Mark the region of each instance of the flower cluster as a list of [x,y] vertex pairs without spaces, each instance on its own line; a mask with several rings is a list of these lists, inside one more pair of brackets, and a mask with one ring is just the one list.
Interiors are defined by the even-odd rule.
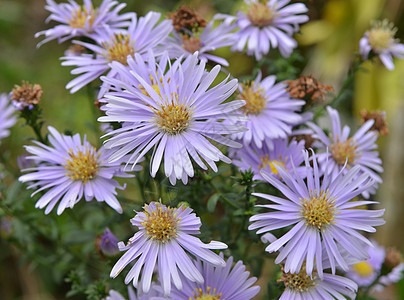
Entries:
[[[245,9],[234,16],[214,13],[210,21],[191,8],[183,6],[162,21],[161,13],[152,11],[143,16],[131,12],[120,14],[125,5],[113,0],[103,0],[97,9],[90,0],[80,5],[73,0],[60,4],[47,0],[48,19],[61,23],[36,35],[46,37],[38,45],[56,39],[60,42],[75,38],[62,59],[62,65],[72,67],[71,75],[78,75],[65,86],[73,94],[89,84],[95,91],[90,100],[98,106],[93,122],[102,122],[103,146],[96,147],[79,134],[61,133],[49,125],[47,136],[43,136],[40,103],[42,87],[24,82],[8,95],[0,95],[0,138],[6,137],[16,120],[13,114],[16,108],[37,136],[32,145],[24,146],[28,155],[20,156],[19,164],[25,174],[18,177],[37,197],[36,207],[48,214],[55,208],[58,216],[82,200],[104,202],[122,216],[103,217],[94,236],[105,230],[96,240],[98,255],[107,265],[112,279],[125,272],[125,284],[134,284],[128,290],[129,299],[222,300],[249,300],[257,296],[261,289],[256,283],[264,255],[252,258],[248,249],[255,246],[248,230],[255,230],[278,265],[279,299],[354,299],[361,288],[379,290],[401,278],[404,267],[398,252],[380,247],[367,236],[383,223],[384,209],[375,209],[376,202],[372,198],[381,182],[383,169],[377,146],[378,135],[387,133],[385,113],[362,113],[363,123],[352,135],[350,126],[342,126],[339,113],[335,108],[339,95],[326,107],[325,95],[334,91],[332,87],[321,83],[310,75],[283,80],[262,67],[261,61],[273,48],[278,48],[282,57],[289,57],[297,46],[293,36],[308,19],[306,5],[285,0],[245,0]],[[390,23],[384,21],[375,25],[360,41],[361,64],[371,54],[377,54],[389,70],[395,68],[391,56],[404,57],[404,46],[394,39],[395,30]],[[257,63],[254,71],[241,82],[222,67],[232,62],[214,51],[223,47],[255,56]],[[126,244],[115,236],[128,236],[116,229],[132,210],[136,213],[130,221],[135,228],[133,235]],[[120,197],[117,190],[124,190],[132,179],[123,184],[117,177],[132,178],[130,171],[137,171],[137,186]],[[100,299],[124,300],[123,291],[112,286]],[[325,111],[329,112],[331,131],[318,124],[317,119]],[[116,256],[124,251],[113,266],[104,258]],[[134,192],[139,192],[141,199],[128,199]],[[258,251],[265,252],[259,243]]]

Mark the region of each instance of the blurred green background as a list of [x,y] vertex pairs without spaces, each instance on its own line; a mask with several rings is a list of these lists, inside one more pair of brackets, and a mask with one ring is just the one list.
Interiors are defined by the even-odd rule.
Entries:
[[[99,143],[97,124],[93,112],[93,99],[89,99],[86,87],[72,96],[64,87],[73,77],[69,74],[70,68],[60,66],[60,59],[70,42],[59,45],[55,40],[37,49],[36,44],[40,41],[34,38],[35,33],[55,25],[56,23],[44,24],[48,13],[44,8],[46,0],[0,0],[0,93],[9,91],[23,80],[40,84],[44,91],[42,102],[43,115],[47,125],[51,125],[62,131],[68,129],[73,132],[86,133],[93,144]],[[385,216],[387,224],[377,230],[376,240],[386,246],[394,246],[404,250],[404,150],[404,61],[395,60],[396,67],[395,71],[387,71],[380,62],[365,64],[365,70],[355,77],[355,88],[351,97],[338,108],[343,114],[345,122],[356,127],[359,123],[359,112],[362,108],[385,110],[391,134],[380,139],[379,144],[385,170],[383,175],[384,181],[379,190],[376,198],[386,210]],[[300,66],[303,75],[312,75],[324,83],[332,85],[337,92],[341,85],[353,57],[353,53],[358,50],[358,41],[368,27],[372,19],[388,18],[395,23],[398,28],[397,37],[404,41],[404,0],[312,0],[305,2],[310,10],[309,14],[311,21],[301,28],[301,34],[295,35],[300,44],[299,49],[305,60]],[[14,290],[23,299],[55,299],[43,289],[42,279],[32,275],[29,262],[20,261],[18,255],[9,256],[0,254],[0,299],[4,289],[9,289],[12,296]],[[135,0],[126,0],[127,6],[124,11],[134,11],[142,16],[150,10],[155,10],[164,13],[173,11],[183,3],[195,8],[203,17],[209,19],[217,12],[233,14],[242,6],[242,1],[224,0],[193,0],[188,1],[158,0],[145,1]],[[24,152],[22,145],[27,144],[27,138],[33,136],[33,132],[20,121],[12,130],[11,136],[3,141],[0,150],[13,149],[8,156],[17,173],[16,157]],[[229,70],[235,77],[249,75],[254,65],[253,59],[241,54],[234,54],[225,49],[219,52],[230,61]],[[394,286],[378,297],[381,299],[404,299],[404,284]],[[10,267],[19,269],[12,271],[14,275],[6,274]],[[101,1],[93,1],[97,4]]]

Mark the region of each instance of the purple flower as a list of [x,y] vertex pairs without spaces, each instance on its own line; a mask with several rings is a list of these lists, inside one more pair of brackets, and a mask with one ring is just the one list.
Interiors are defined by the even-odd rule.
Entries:
[[378,184],[383,182],[379,174],[384,171],[381,165],[382,161],[379,157],[379,152],[374,150],[377,148],[376,141],[378,137],[377,132],[370,130],[375,120],[369,120],[363,124],[360,128],[354,135],[350,137],[350,129],[347,125],[342,128],[338,111],[330,107],[326,107],[332,123],[332,133],[328,136],[324,133],[322,129],[312,122],[307,123],[314,132],[313,137],[319,141],[323,150],[329,150],[317,155],[321,171],[328,176],[335,177],[341,172],[346,173],[354,166],[359,166],[360,170],[358,176],[364,173],[368,173],[374,181],[374,185],[367,190],[363,191],[363,196],[368,198],[370,193],[374,193]]
[[230,17],[230,21],[235,19],[239,31],[235,33],[235,43],[231,50],[242,52],[247,46],[247,55],[255,55],[256,60],[261,60],[261,58],[269,52],[270,48],[279,48],[280,52],[283,57],[289,57],[295,47],[297,47],[297,42],[291,37],[295,32],[299,31],[299,24],[308,21],[308,16],[300,14],[308,11],[307,7],[301,3],[296,3],[289,5],[290,0],[244,0],[248,6],[248,12],[244,13],[240,11],[237,13],[237,17]]
[[387,69],[392,70],[394,69],[393,56],[400,58],[404,58],[404,44],[399,43],[395,36],[397,30],[392,23],[390,23],[386,18],[382,21],[374,21],[370,30],[366,32],[360,40],[359,45],[359,51],[362,56],[364,60],[368,59],[370,53],[372,52],[378,56]]
[[[165,40],[172,28],[169,20],[165,20],[157,24],[162,14],[155,12],[149,12],[146,16],[140,17],[138,21],[135,14],[127,30],[121,30],[119,34],[115,34],[109,29],[104,33],[100,33],[97,45],[74,40],[75,44],[80,45],[94,52],[94,54],[86,54],[67,56],[62,57],[63,61],[62,66],[76,66],[71,72],[73,75],[81,74],[66,85],[66,89],[71,89],[71,93],[75,92],[92,81],[98,78],[109,70],[108,77],[113,77],[117,74],[110,67],[111,62],[116,61],[126,65],[128,56],[132,56],[136,53],[140,55],[145,55],[148,50],[152,49]],[[102,97],[107,90],[106,88],[101,88],[98,98]]]
[[257,206],[271,210],[267,212],[258,214],[250,218],[250,230],[258,229],[257,234],[268,232],[282,228],[290,228],[289,231],[271,243],[265,250],[270,253],[280,250],[275,263],[285,262],[285,272],[295,273],[299,272],[304,262],[306,263],[306,273],[311,276],[315,267],[320,277],[322,277],[324,267],[322,261],[324,248],[334,275],[337,266],[346,271],[349,264],[348,259],[341,255],[342,250],[347,251],[350,257],[359,260],[368,259],[368,254],[362,243],[372,244],[357,231],[375,232],[374,226],[383,225],[384,221],[380,218],[385,210],[372,210],[352,209],[360,206],[375,202],[369,201],[349,201],[373,184],[373,180],[365,173],[357,177],[361,167],[357,166],[350,168],[347,173],[341,172],[334,178],[325,175],[320,182],[321,175],[318,168],[317,157],[313,154],[311,158],[312,168],[309,161],[308,152],[305,151],[306,181],[295,171],[293,175],[279,165],[275,165],[283,182],[264,171],[260,173],[265,179],[282,193],[287,198],[282,198],[271,195],[256,193],[252,195],[269,200],[271,204]]
[[321,278],[315,274],[312,276],[307,275],[303,267],[299,273],[294,273],[284,272],[281,281],[283,281],[285,285],[285,289],[279,300],[293,300],[308,299],[312,300],[323,299],[346,299],[345,296],[352,300],[356,298],[357,285],[350,279],[337,275],[326,273],[325,272]]
[[404,263],[400,263],[400,264],[393,268],[389,273],[385,275],[380,277],[377,283],[374,287],[374,290],[379,291],[381,291],[386,287],[394,283],[398,282],[403,278],[404,264]]
[[245,145],[249,145],[253,141],[258,148],[262,147],[264,139],[268,142],[268,147],[272,147],[271,140],[279,138],[287,138],[292,132],[292,127],[298,123],[302,122],[302,117],[297,113],[305,103],[304,101],[291,98],[289,94],[286,90],[286,85],[284,82],[276,83],[276,75],[269,76],[261,80],[261,74],[260,72],[254,81],[243,84],[239,84],[237,99],[241,99],[246,101],[246,105],[239,109],[250,119],[244,123],[249,130],[245,132],[241,132],[233,135],[233,139],[241,139]]
[[[129,70],[119,63],[112,63],[112,70],[117,73],[120,79],[105,77],[101,79],[114,88],[116,92],[107,93],[104,100],[107,115],[98,119],[103,122],[125,122],[123,128],[107,133],[113,136],[105,143],[105,147],[112,149],[115,153],[110,157],[111,161],[122,158],[126,154],[131,153],[130,157],[126,162],[135,166],[142,157],[154,147],[153,153],[150,163],[150,169],[152,177],[156,175],[164,156],[164,171],[173,186],[179,178],[186,184],[189,177],[193,177],[194,171],[191,158],[203,169],[207,169],[207,163],[214,171],[218,171],[215,162],[220,160],[228,163],[232,162],[210,141],[232,147],[242,146],[224,135],[240,132],[245,130],[244,126],[233,124],[237,121],[245,119],[243,115],[234,111],[246,103],[241,100],[222,103],[237,89],[237,80],[224,80],[215,86],[209,88],[220,71],[220,66],[216,66],[209,72],[205,72],[205,63],[198,60],[197,53],[186,58],[184,62],[177,60],[171,65],[166,51],[162,56],[159,65],[154,59],[154,55],[150,53],[148,61],[144,61],[141,55],[135,54],[135,60],[128,59]],[[220,122],[226,118],[229,123]]]
[[[176,288],[171,291],[170,298],[178,300],[199,299],[215,299],[238,300],[248,300],[257,295],[260,290],[260,286],[251,286],[256,282],[257,278],[253,277],[249,278],[250,273],[246,269],[242,261],[238,261],[233,267],[233,257],[230,257],[227,261],[225,266],[213,266],[207,263],[199,261],[196,262],[196,266],[201,273],[204,279],[204,283],[202,284],[191,281],[182,276],[183,286],[182,291]],[[222,252],[219,256],[223,257]]]
[[0,140],[5,137],[9,136],[10,133],[9,128],[10,128],[16,123],[17,119],[18,118],[14,115],[15,109],[10,103],[9,96],[8,98],[7,94],[3,93],[4,94],[0,94]]
[[239,149],[235,153],[235,160],[233,160],[233,164],[239,167],[243,171],[249,170],[251,168],[254,173],[254,179],[264,180],[260,173],[262,169],[273,175],[279,177],[278,172],[275,165],[281,165],[289,172],[293,175],[294,167],[301,177],[304,178],[306,173],[306,167],[299,167],[304,160],[303,152],[304,148],[304,139],[299,142],[292,140],[289,144],[288,139],[276,139],[271,142],[272,148],[268,147],[266,142],[264,142],[261,149],[252,144]]
[[104,32],[107,26],[113,33],[119,33],[120,29],[129,25],[129,20],[133,17],[134,13],[126,13],[121,15],[117,14],[127,5],[122,3],[118,5],[118,1],[108,0],[103,0],[99,8],[94,8],[91,0],[83,0],[83,5],[79,5],[74,0],[69,0],[69,3],[57,3],[52,0],[47,0],[47,5],[44,7],[52,14],[46,19],[46,23],[52,20],[61,23],[53,28],[39,32],[34,36],[37,37],[44,35],[45,39],[38,44],[38,47],[47,42],[57,38],[59,43],[61,43],[69,39],[80,36],[85,36],[97,40],[100,33]]
[[27,188],[35,188],[40,187],[30,196],[32,196],[44,190],[49,190],[36,202],[36,207],[41,209],[46,206],[45,214],[48,214],[58,202],[60,202],[57,211],[58,216],[68,207],[71,208],[84,197],[86,201],[90,201],[94,198],[100,202],[104,201],[110,206],[118,212],[122,214],[122,209],[116,197],[116,188],[125,189],[112,177],[133,177],[122,171],[121,162],[116,160],[113,164],[107,161],[111,153],[103,148],[98,150],[88,143],[85,135],[82,142],[79,134],[72,136],[62,135],[52,127],[47,127],[51,134],[48,138],[52,147],[43,144],[38,142],[33,142],[38,146],[25,146],[26,150],[33,155],[27,158],[32,160],[36,163],[36,167],[23,170],[31,173],[20,176],[19,181],[24,182],[34,182]]
[[131,221],[133,225],[139,228],[138,232],[131,238],[126,246],[121,241],[118,245],[121,251],[128,250],[118,261],[109,275],[114,278],[131,262],[136,261],[124,280],[126,284],[133,280],[133,285],[138,289],[140,273],[142,282],[140,289],[146,294],[150,289],[153,272],[156,267],[164,294],[169,295],[172,282],[177,289],[182,289],[182,281],[180,274],[192,282],[203,284],[204,280],[200,270],[196,267],[189,254],[214,266],[225,266],[225,260],[208,249],[224,249],[228,247],[225,243],[213,241],[206,245],[193,235],[200,233],[199,229],[201,225],[200,218],[193,213],[191,208],[186,208],[182,206],[178,208],[170,208],[156,201],[144,206],[144,211],[138,213]]
[[99,246],[99,248],[103,254],[109,256],[113,256],[119,253],[118,243],[119,241],[117,237],[111,232],[109,228],[106,228],[103,233],[100,237]]
[[[215,50],[219,48],[230,46],[234,43],[233,34],[231,32],[236,26],[228,20],[223,20],[224,16],[220,14],[216,14],[210,22],[205,26],[201,32],[197,33],[187,31],[187,34],[179,33],[174,30],[172,32],[173,36],[168,38],[166,44],[161,46],[168,51],[170,58],[178,58],[182,56],[185,57],[191,55],[196,51],[198,51],[198,59],[205,61],[209,60],[228,67],[228,62],[223,58],[207,53],[207,52]],[[221,22],[218,26],[214,27],[214,23],[218,20]]]
[[369,259],[357,263],[350,266],[348,272],[344,275],[356,282],[359,286],[363,287],[367,287],[371,285],[376,279],[379,275],[385,258],[386,252],[384,247],[380,246],[372,239],[373,248],[366,245],[366,249],[369,255]]

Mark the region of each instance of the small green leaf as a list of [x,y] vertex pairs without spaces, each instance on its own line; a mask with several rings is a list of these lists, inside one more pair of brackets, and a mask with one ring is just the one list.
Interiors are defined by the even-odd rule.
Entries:
[[215,210],[216,205],[219,199],[219,194],[213,194],[209,199],[207,203],[207,208],[210,213],[213,213]]

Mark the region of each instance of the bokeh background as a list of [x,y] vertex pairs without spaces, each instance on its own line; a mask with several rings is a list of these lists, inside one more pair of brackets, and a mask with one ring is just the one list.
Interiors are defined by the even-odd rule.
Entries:
[[[38,39],[33,38],[35,33],[55,25],[43,23],[49,13],[44,8],[46,0],[0,0],[0,93],[9,91],[23,80],[40,84],[44,91],[42,102],[43,115],[47,123],[61,130],[69,129],[73,132],[86,133],[93,144],[98,142],[98,134],[97,124],[91,121],[94,108],[92,101],[88,100],[86,88],[72,95],[63,87],[72,79],[69,68],[62,67],[59,60],[68,46],[69,42],[59,45],[55,40],[37,49]],[[353,93],[338,107],[344,118],[343,122],[355,127],[360,123],[359,111],[364,108],[371,110],[386,110],[390,134],[379,139],[379,146],[385,171],[383,175],[384,181],[375,197],[386,209],[385,218],[387,223],[378,229],[375,238],[380,244],[404,249],[404,60],[395,60],[395,71],[387,71],[380,62],[365,64],[363,70],[356,75]],[[301,27],[301,34],[296,35],[299,45],[298,51],[304,59],[298,62],[303,75],[312,75],[322,82],[333,86],[337,92],[353,59],[353,53],[358,50],[358,41],[369,26],[371,20],[387,18],[394,22],[398,28],[397,37],[404,41],[404,0],[310,0],[305,2],[309,8],[310,22]],[[35,267],[28,261],[21,259],[18,250],[8,246],[6,240],[0,237],[0,299],[61,299],[63,294],[54,287],[50,288],[51,280],[38,275]],[[182,4],[186,4],[194,8],[208,20],[217,12],[233,14],[242,6],[242,1],[224,0],[195,0],[185,1],[163,0],[126,0],[127,6],[123,11],[136,11],[140,16],[151,10],[160,11],[164,14],[173,11]],[[33,137],[33,132],[20,121],[12,130],[11,136],[3,141],[0,150],[5,152],[15,171],[18,172],[16,157],[24,153],[23,145],[27,143],[27,137]],[[231,53],[228,49],[219,52],[230,61],[229,71],[236,77],[248,75],[254,67],[254,60],[244,55]],[[378,295],[379,299],[404,299],[404,282],[393,286],[382,294]]]

